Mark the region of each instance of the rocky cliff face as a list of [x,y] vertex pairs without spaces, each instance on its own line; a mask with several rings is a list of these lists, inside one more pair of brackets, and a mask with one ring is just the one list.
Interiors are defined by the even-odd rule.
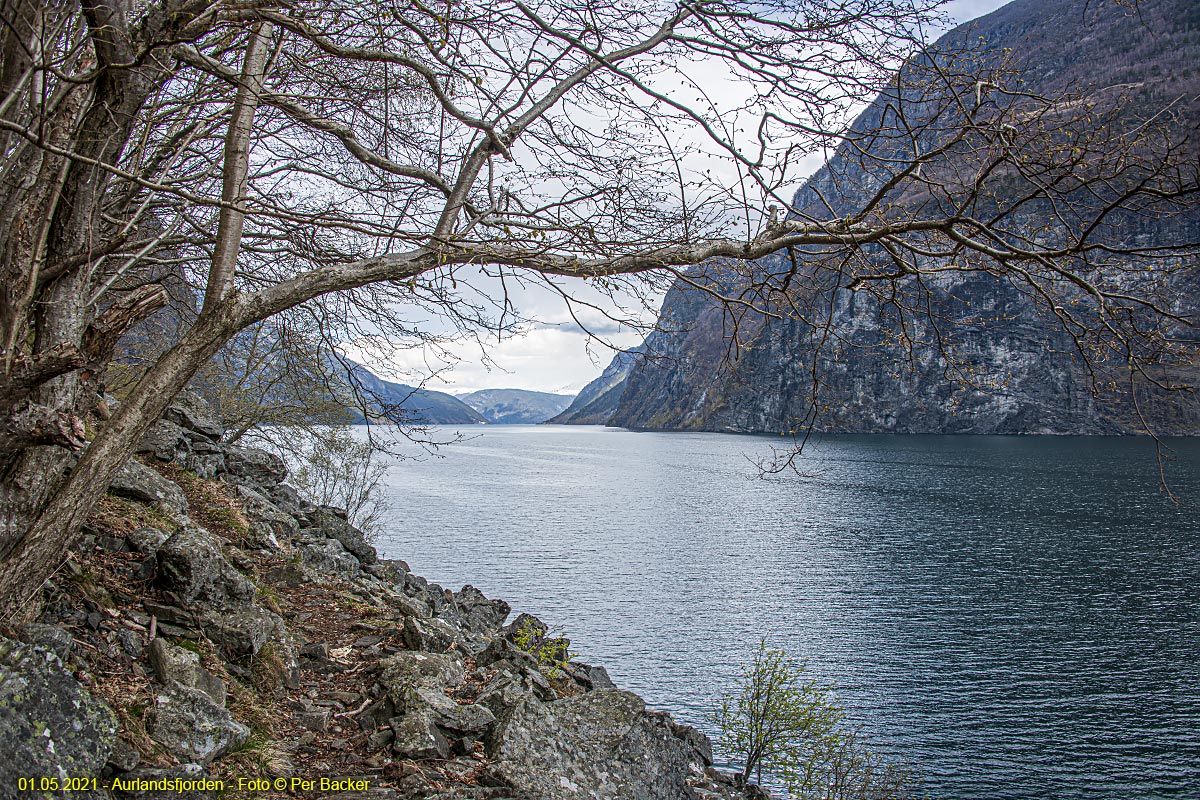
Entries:
[[[908,318],[901,338],[895,312],[862,292],[830,291],[816,279],[808,295],[797,292],[797,304],[812,314],[741,320],[742,347],[729,348],[730,318],[701,292],[678,286],[664,300],[660,331],[647,338],[645,353],[619,386],[608,388],[607,424],[643,428],[782,432],[810,426],[815,430],[857,432],[1014,433],[1135,433],[1200,433],[1200,402],[1193,395],[1161,391],[1144,381],[1132,388],[1118,366],[1090,373],[1069,335],[1018,287],[979,273],[949,273],[931,283],[931,307]],[[1141,3],[1133,16],[1114,3],[1087,3],[1082,0],[1019,0],[942,38],[942,49],[977,40],[992,57],[1011,49],[1023,69],[1023,88],[1034,93],[1124,94],[1131,125],[1149,110],[1173,103],[1192,136],[1200,111],[1200,7],[1186,0]],[[889,97],[882,97],[856,121],[854,129],[866,137],[869,159],[845,147],[795,194],[795,209],[839,215],[855,210],[881,184],[877,165],[895,153],[896,143],[872,131],[884,129]],[[1168,223],[1146,216],[1120,219],[1125,241],[1169,243],[1200,238],[1200,214]],[[1194,320],[1200,303],[1200,264],[1185,263],[1169,278],[1164,297],[1170,308]],[[1152,377],[1195,385],[1200,373],[1196,363],[1175,363]],[[1195,341],[1196,329],[1180,326],[1171,335]],[[1030,228],[1039,225],[1040,208],[1022,219]],[[771,271],[785,265],[769,259],[758,268]],[[820,319],[829,319],[831,335],[824,335]]]
[[220,444],[221,426],[198,396],[185,396],[154,426],[87,525],[83,545],[45,590],[40,620],[0,636],[0,783],[2,796],[95,798],[251,798],[334,797],[355,800],[674,800],[688,798],[765,800],[765,794],[713,769],[708,739],[615,686],[602,668],[563,659],[566,642],[553,638],[536,618],[522,614],[506,626],[510,606],[467,586],[454,593],[411,573],[403,562],[383,560],[339,509],[313,506],[286,484],[286,467],[268,452]]

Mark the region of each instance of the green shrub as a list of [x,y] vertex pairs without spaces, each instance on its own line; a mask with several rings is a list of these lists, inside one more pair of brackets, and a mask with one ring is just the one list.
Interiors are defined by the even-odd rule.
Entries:
[[832,692],[832,687],[807,676],[805,663],[790,658],[783,650],[768,647],[764,639],[759,646],[735,691],[725,694],[710,719],[720,732],[718,747],[742,765],[742,777],[760,780],[764,771],[782,782],[795,800],[904,800],[913,796],[915,777],[906,769],[867,749],[857,729],[846,729],[844,712]]
[[552,678],[573,659],[575,654],[569,651],[570,641],[565,635],[550,636],[549,631],[544,624],[532,618],[525,618],[513,633],[514,644],[521,650],[535,657],[540,666],[547,668],[548,673]]

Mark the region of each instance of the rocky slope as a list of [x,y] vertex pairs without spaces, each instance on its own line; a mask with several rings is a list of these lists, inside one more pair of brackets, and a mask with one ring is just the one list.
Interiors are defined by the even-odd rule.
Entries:
[[338,509],[312,506],[287,485],[284,464],[266,452],[218,444],[221,428],[199,397],[184,395],[151,430],[88,523],[83,544],[45,588],[37,622],[0,632],[0,796],[114,798],[316,797],[463,800],[668,800],[766,797],[713,769],[707,738],[612,684],[603,668],[564,659],[567,643],[548,636],[544,625],[525,614],[506,624],[510,606],[467,586],[454,593],[412,574],[403,562],[383,560]]
[[[781,432],[812,425],[815,430],[851,432],[1014,433],[1129,433],[1145,431],[1141,413],[1155,433],[1200,434],[1200,401],[1194,395],[1162,392],[1143,383],[1132,393],[1118,368],[1097,377],[1102,393],[1093,393],[1092,377],[1069,336],[1017,286],[979,274],[955,273],[932,282],[932,306],[913,315],[902,339],[893,314],[864,294],[840,290],[834,295],[818,285],[795,302],[809,315],[742,319],[742,345],[730,358],[727,315],[702,293],[677,285],[664,300],[660,328],[642,347],[656,358],[611,365],[613,376],[628,373],[622,382],[603,381],[604,401],[591,416],[566,414],[554,421],[598,422],[640,428]],[[1088,3],[1083,0],[1018,0],[943,37],[942,48],[978,40],[993,57],[1010,50],[1024,69],[1024,90],[1048,95],[1066,90],[1127,95],[1131,126],[1145,112],[1172,104],[1194,137],[1200,100],[1200,7],[1189,0],[1140,2],[1134,15],[1119,3]],[[855,210],[880,182],[866,158],[845,147],[798,191],[793,206],[817,215]],[[1150,216],[1122,219],[1128,241],[1169,243],[1200,238],[1200,214],[1168,225]],[[1200,266],[1189,262],[1170,279],[1164,300],[1179,313],[1195,319],[1200,302]],[[853,126],[866,137],[873,164],[886,163],[898,145],[884,136],[870,138],[886,113],[887,98],[880,98]],[[1196,385],[1200,366],[1184,363],[1154,376]],[[1194,326],[1173,332],[1177,339],[1197,340]],[[831,336],[822,337],[822,315],[831,319]],[[765,271],[781,266],[768,261],[758,266]]]
[[518,389],[485,389],[456,397],[482,415],[490,424],[539,424],[563,412],[574,400],[574,396]]

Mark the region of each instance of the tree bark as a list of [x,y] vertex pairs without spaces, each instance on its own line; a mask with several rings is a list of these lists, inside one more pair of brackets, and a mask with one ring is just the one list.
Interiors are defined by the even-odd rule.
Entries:
[[83,523],[145,432],[162,414],[171,401],[196,373],[242,325],[241,303],[226,302],[201,319],[138,383],[129,396],[137,400],[124,403],[82,453],[77,463],[40,512],[29,530],[0,564],[0,616],[11,621],[23,619],[35,604],[31,602],[47,577],[61,566]]

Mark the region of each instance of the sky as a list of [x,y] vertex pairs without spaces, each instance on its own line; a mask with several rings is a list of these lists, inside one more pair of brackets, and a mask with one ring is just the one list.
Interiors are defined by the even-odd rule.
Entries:
[[[615,324],[598,313],[576,308],[574,319],[560,297],[548,291],[524,287],[513,294],[524,316],[537,321],[526,326],[524,333],[486,344],[486,359],[477,341],[454,342],[438,351],[409,349],[371,357],[352,346],[346,348],[349,356],[364,363],[382,377],[409,383],[424,382],[425,388],[459,395],[486,388],[515,388],[574,395],[605,368],[617,349],[637,346],[645,332]],[[1008,0],[954,0],[943,7],[956,25],[1003,6]],[[586,298],[599,299],[582,281],[564,284],[570,291]],[[814,156],[802,163],[796,175],[809,174],[820,166],[821,158]],[[645,325],[654,322],[655,306],[638,314]]]

